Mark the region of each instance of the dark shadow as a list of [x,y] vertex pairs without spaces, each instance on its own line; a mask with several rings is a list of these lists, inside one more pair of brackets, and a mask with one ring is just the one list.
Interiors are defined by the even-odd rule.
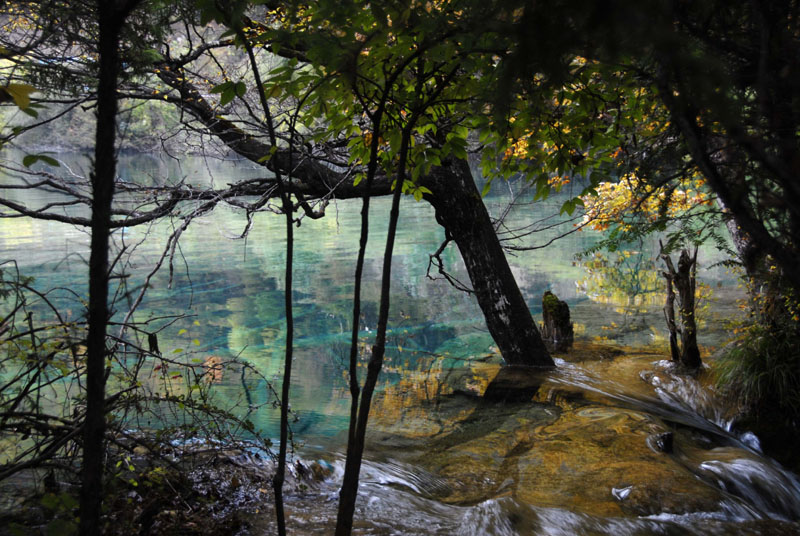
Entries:
[[542,383],[542,371],[531,367],[507,366],[500,369],[499,373],[489,384],[483,395],[482,400],[484,404],[513,403],[529,402],[536,394]]
[[504,366],[490,383],[482,396],[459,391],[450,396],[469,397],[476,405],[475,409],[469,416],[459,423],[455,430],[437,438],[434,443],[441,448],[446,448],[488,435],[502,426],[507,418],[517,413],[521,404],[533,404],[532,399],[537,393],[549,370],[522,366]]

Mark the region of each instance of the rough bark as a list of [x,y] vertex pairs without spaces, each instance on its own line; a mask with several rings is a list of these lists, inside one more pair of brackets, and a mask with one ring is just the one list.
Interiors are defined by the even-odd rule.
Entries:
[[680,353],[677,336],[678,332],[675,316],[675,302],[676,296],[674,290],[673,278],[671,272],[661,272],[666,281],[666,301],[664,309],[665,318],[669,333],[669,342],[671,359],[675,362],[680,362]]
[[[667,307],[671,308],[670,297],[673,287],[677,289],[681,327],[678,331],[674,326],[674,309],[666,312],[668,325],[672,317],[671,336],[670,345],[673,353],[672,328],[681,334],[680,355],[679,362],[688,368],[695,369],[702,365],[697,338],[697,330],[695,316],[696,263],[697,253],[696,247],[692,256],[685,248],[680,253],[677,270],[669,255],[661,253],[661,256],[667,267],[667,271],[663,274],[668,283],[668,290]],[[671,301],[674,301],[674,293]],[[672,357],[675,359],[675,352]]]
[[89,266],[89,299],[86,374],[86,414],[83,433],[83,450],[82,483],[80,495],[80,534],[92,536],[101,534],[100,518],[101,512],[105,422],[105,392],[106,332],[109,315],[108,298],[109,268],[109,245],[111,213],[116,171],[115,143],[117,104],[117,80],[119,69],[118,40],[125,18],[135,5],[135,1],[122,2],[100,1],[98,5],[99,29],[99,65],[96,132],[94,166],[91,177],[92,187],[91,246]]
[[695,316],[695,272],[697,249],[695,249],[694,255],[690,257],[687,250],[682,250],[678,263],[677,277],[675,283],[680,301],[680,314],[683,327],[681,331],[681,361],[686,367],[697,368],[701,365],[701,361],[697,338],[697,332]]
[[442,167],[436,168],[422,183],[433,193],[425,197],[436,210],[436,219],[452,236],[460,251],[472,283],[474,292],[486,320],[487,326],[503,357],[509,365],[552,367],[554,363],[547,349],[508,264],[486,208],[476,187],[468,163],[464,160],[444,161]]
[[574,339],[573,325],[570,319],[570,311],[567,303],[559,299],[550,291],[546,291],[543,296],[542,305],[543,322],[542,329],[542,337],[547,345],[555,352],[565,352],[572,346]]

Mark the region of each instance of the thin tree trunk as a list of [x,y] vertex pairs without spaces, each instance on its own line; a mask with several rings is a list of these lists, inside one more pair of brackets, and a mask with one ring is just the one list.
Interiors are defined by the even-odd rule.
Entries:
[[116,171],[115,149],[117,102],[117,79],[119,71],[118,40],[122,26],[127,15],[137,3],[132,1],[124,3],[99,0],[97,4],[99,28],[99,67],[94,168],[91,176],[92,188],[91,247],[89,266],[89,299],[86,374],[86,414],[83,433],[82,485],[80,495],[80,534],[90,536],[101,535],[102,482],[104,462],[106,337],[109,309],[108,302],[110,221]]
[[508,364],[541,367],[553,367],[554,363],[543,341],[535,322],[512,273],[488,213],[473,180],[468,163],[464,160],[443,161],[442,167],[434,169],[423,184],[433,192],[425,197],[435,209],[437,221],[448,231],[458,246],[467,269],[476,297],[485,317],[487,326],[503,357]]
[[399,216],[399,207],[406,170],[406,164],[412,123],[403,130],[395,189],[393,194],[385,250],[383,260],[379,313],[375,343],[372,348],[372,354],[367,366],[367,373],[362,391],[352,446],[348,445],[348,450],[337,516],[336,536],[349,536],[352,531],[352,525],[357,495],[360,470],[362,460],[371,399],[383,364],[390,300],[391,266],[394,244]]
[[284,368],[283,374],[281,400],[279,453],[278,466],[273,484],[275,494],[277,522],[280,536],[286,535],[284,508],[282,490],[285,477],[288,437],[288,413],[293,355],[293,317],[292,296],[293,280],[292,276],[293,260],[293,216],[292,203],[288,193],[284,191],[281,195],[282,199],[282,208],[286,215],[286,236],[287,240],[285,274],[285,298],[286,334]]
[[[361,392],[358,377],[358,338],[360,323],[361,289],[364,262],[369,232],[369,217],[370,197],[372,182],[377,171],[377,159],[385,100],[385,95],[372,118],[373,130],[370,146],[370,159],[368,165],[366,180],[366,188],[362,203],[359,245],[355,274],[351,341],[349,359],[349,388],[351,396],[351,402],[346,461],[359,457],[359,470],[356,475],[360,472],[360,454],[356,454],[358,413]],[[348,535],[352,529],[352,521],[354,510],[355,499],[357,495],[357,478],[354,485],[348,478],[348,487],[343,484],[340,493],[340,498],[337,513],[337,528],[342,525],[342,529]],[[355,484],[355,494],[351,491]]]
[[669,339],[670,353],[672,361],[676,362],[680,362],[680,351],[679,351],[677,335],[678,330],[675,318],[675,311],[674,306],[676,297],[674,292],[673,279],[672,275],[668,272],[661,272],[665,278],[667,283],[666,292],[667,292],[666,301],[664,309],[665,317],[669,333]]
[[[285,478],[288,443],[288,415],[293,355],[293,333],[294,333],[292,296],[293,292],[293,230],[294,226],[292,197],[285,184],[291,181],[292,160],[293,152],[292,147],[293,141],[292,137],[289,154],[289,175],[285,183],[279,168],[275,171],[282,208],[286,218],[286,234],[287,242],[286,251],[284,305],[286,320],[286,333],[284,367],[282,382],[278,465],[273,480],[273,486],[278,534],[282,536],[286,534],[285,512],[282,492]],[[277,147],[277,137],[270,109],[267,101],[264,87],[251,43],[244,34],[239,21],[231,21],[231,25],[235,28],[246,50],[258,92],[270,141],[273,147]]]

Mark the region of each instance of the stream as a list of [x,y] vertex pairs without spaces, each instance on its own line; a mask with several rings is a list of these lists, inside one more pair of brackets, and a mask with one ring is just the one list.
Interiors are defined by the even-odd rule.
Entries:
[[[503,367],[474,299],[426,271],[429,257],[444,239],[428,205],[404,198],[393,269],[392,300],[386,362],[372,408],[355,525],[356,534],[570,535],[577,534],[800,534],[800,479],[760,452],[757,436],[732,430],[735,411],[718,398],[713,387],[713,352],[726,342],[742,293],[735,276],[718,263],[724,258],[710,247],[701,249],[700,343],[709,367],[693,378],[674,373],[664,353],[668,346],[662,313],[663,285],[654,264],[656,241],[637,244],[622,253],[575,257],[601,238],[590,231],[574,231],[576,222],[555,215],[569,191],[531,205],[520,183],[498,184],[485,201],[494,216],[502,213],[512,197],[519,201],[504,221],[509,228],[538,229],[529,245],[542,245],[557,235],[568,233],[549,247],[509,255],[510,264],[534,315],[540,314],[541,295],[548,289],[569,303],[577,337],[575,349],[558,357],[555,371],[539,372]],[[278,417],[266,382],[279,391],[283,354],[283,232],[281,216],[259,213],[246,239],[239,239],[247,222],[233,207],[220,207],[192,224],[183,236],[172,280],[164,271],[155,277],[136,317],[140,320],[175,315],[159,333],[159,347],[184,362],[218,362],[235,358],[256,369],[261,377],[244,396],[240,376],[226,370],[212,378],[215,402],[246,414],[265,436],[276,438]],[[323,220],[303,221],[297,232],[294,299],[296,335],[292,401],[297,464],[292,467],[302,485],[286,497],[288,527],[293,534],[329,534],[335,522],[338,487],[343,469],[349,402],[346,377],[354,259],[356,255],[360,202],[333,202]],[[83,311],[74,294],[85,292],[87,234],[81,229],[45,221],[0,218],[0,250],[41,288],[66,288],[49,296],[69,316]],[[121,157],[121,176],[158,181],[181,180],[207,185],[259,174],[250,164],[192,158],[176,161],[129,155]],[[375,199],[372,208],[374,223],[366,260],[361,342],[366,349],[375,329],[387,199]],[[146,228],[120,229],[115,239],[135,251],[125,270],[141,282],[176,223],[165,221]],[[268,507],[253,515],[253,534],[272,534],[273,515]],[[442,257],[455,277],[468,281],[457,251],[450,245]],[[42,204],[58,200],[54,193],[18,191],[19,201]],[[61,155],[74,171],[86,170],[89,164],[79,156]],[[152,367],[145,379],[156,390],[163,380]]]
[[[697,379],[675,374],[663,356],[633,351],[624,353],[579,342],[574,352],[557,359],[558,369],[549,373],[502,368],[494,355],[466,366],[449,368],[435,361],[421,370],[404,371],[402,380],[384,389],[372,408],[368,453],[362,472],[355,527],[358,534],[568,535],[573,534],[797,534],[800,529],[800,479],[760,452],[754,435],[732,433],[704,372]],[[308,482],[308,489],[290,496],[286,502],[290,528],[299,534],[328,534],[335,523],[338,486],[343,469],[343,448],[308,445],[301,450],[302,463],[317,470],[300,478]],[[271,518],[265,514],[263,531],[269,533]],[[659,441],[669,437],[668,449]]]

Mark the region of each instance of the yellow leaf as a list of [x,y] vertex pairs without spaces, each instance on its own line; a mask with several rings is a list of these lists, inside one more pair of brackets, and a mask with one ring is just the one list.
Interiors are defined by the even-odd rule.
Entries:
[[14,101],[17,106],[21,109],[25,109],[29,107],[30,103],[30,94],[36,91],[36,88],[27,84],[23,84],[9,83],[4,89],[7,93]]
[[282,89],[279,85],[275,85],[267,92],[266,97],[269,98],[275,98],[281,95]]

